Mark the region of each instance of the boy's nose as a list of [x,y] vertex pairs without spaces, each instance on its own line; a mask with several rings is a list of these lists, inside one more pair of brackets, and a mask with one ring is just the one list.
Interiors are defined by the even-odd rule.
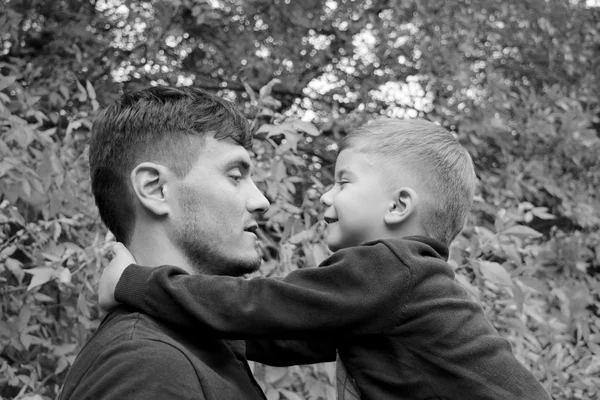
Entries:
[[332,189],[331,189],[326,192],[320,197],[320,203],[328,207],[332,205]]

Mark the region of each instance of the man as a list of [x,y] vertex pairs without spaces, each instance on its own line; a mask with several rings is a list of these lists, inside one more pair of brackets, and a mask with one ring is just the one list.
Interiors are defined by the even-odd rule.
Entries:
[[[190,273],[239,276],[256,270],[262,261],[256,247],[254,214],[265,212],[270,204],[251,180],[252,164],[248,152],[252,139],[245,117],[226,101],[198,89],[154,87],[127,95],[99,114],[93,126],[90,147],[90,167],[93,193],[102,219],[119,241],[125,243],[138,261],[146,266],[178,265]],[[60,398],[64,400],[162,399],[265,399],[246,362],[243,342],[229,341],[182,331],[127,307],[118,307],[107,315],[95,333],[79,354],[66,379]]]

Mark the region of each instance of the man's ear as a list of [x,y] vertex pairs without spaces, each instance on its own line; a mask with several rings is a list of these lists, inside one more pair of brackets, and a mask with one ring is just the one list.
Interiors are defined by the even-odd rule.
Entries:
[[418,195],[413,189],[405,187],[398,190],[395,194],[394,200],[384,217],[384,222],[388,225],[397,225],[407,221],[409,217],[415,213],[418,202]]
[[167,184],[174,176],[172,172],[166,167],[162,165],[149,162],[144,162],[137,165],[133,170],[130,177],[133,189],[138,200],[147,211],[158,216],[162,216],[167,215],[171,211],[169,202],[167,200],[168,191]]

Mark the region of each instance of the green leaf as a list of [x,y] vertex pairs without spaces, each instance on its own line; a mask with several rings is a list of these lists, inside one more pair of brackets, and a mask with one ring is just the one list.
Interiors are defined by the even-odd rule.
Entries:
[[265,85],[259,90],[259,96],[262,100],[263,99],[270,96],[273,88],[276,85],[281,83],[281,80],[277,78],[273,78],[275,79],[272,79]]
[[53,353],[58,356],[65,356],[72,353],[76,351],[77,347],[77,343],[67,343],[69,344],[64,344],[55,346],[53,349]]
[[280,398],[280,394],[278,390],[274,388],[268,388],[265,394],[265,395],[267,398],[267,400],[279,400]]
[[64,85],[60,85],[59,88],[60,93],[66,101],[67,99],[68,101],[69,97],[70,97],[68,88]]
[[480,292],[478,288],[471,284],[471,283],[466,277],[461,274],[456,273],[455,278],[456,282],[463,286],[473,299],[479,299],[480,297]]
[[16,277],[19,283],[19,285],[22,281],[25,273],[23,269],[22,270],[22,265],[20,261],[17,260],[12,258],[9,258],[5,260],[5,265],[10,272]]
[[295,142],[298,142],[299,138],[296,130],[292,124],[286,122],[278,125],[273,125],[269,128],[268,132],[267,137],[271,137],[281,135],[281,134],[285,135],[285,138],[289,140],[295,140]]
[[480,270],[484,277],[494,283],[505,286],[513,286],[513,281],[510,275],[503,266],[495,262],[480,260],[478,262]]
[[24,270],[24,272],[33,275],[27,290],[30,290],[38,286],[43,285],[51,280],[55,277],[55,269],[48,267],[37,267],[33,268]]
[[66,284],[70,284],[71,283],[72,275],[69,269],[64,267],[60,267],[59,271],[57,271],[57,277],[60,283]]
[[9,96],[8,96],[4,93],[0,92],[0,99],[1,103],[7,104],[11,102],[11,100]]
[[79,81],[76,81],[77,86],[79,90],[77,97],[80,102],[85,102],[87,99],[87,91]]
[[591,351],[591,352],[597,356],[600,356],[600,345],[597,344],[593,342],[589,342],[588,341],[587,346]]
[[[257,129],[256,134],[261,133],[265,133],[269,134],[271,131],[272,130],[276,128],[276,125],[270,124],[263,124]],[[269,136],[271,135],[266,135]]]
[[[17,247],[14,243],[3,248],[0,252],[0,259],[6,259],[13,254],[17,249]],[[16,260],[11,261],[19,263],[19,269],[20,267],[20,262]]]
[[44,398],[37,394],[32,394],[34,395],[27,395],[21,398],[21,400],[44,400]]
[[535,216],[541,219],[546,220],[556,219],[556,216],[553,215],[547,212],[549,210],[545,207],[538,207],[531,209],[531,213]]
[[480,240],[480,244],[482,245],[491,243],[496,241],[496,236],[493,232],[486,228],[481,226],[476,226],[474,229],[478,236]]
[[90,313],[87,301],[85,297],[84,292],[80,292],[77,301],[77,308],[80,313],[84,316],[88,318],[90,318]]
[[68,368],[70,364],[66,357],[60,357],[58,360],[55,371],[54,372],[55,375],[59,374],[64,371]]
[[288,374],[289,370],[285,367],[277,367],[267,366],[265,370],[265,379],[267,383],[274,385],[278,382],[284,379]]
[[293,128],[297,130],[298,131],[304,132],[314,137],[314,136],[318,136],[320,135],[320,131],[318,129],[314,124],[300,120],[296,120],[290,121],[286,121],[291,124]]
[[28,334],[24,333],[22,333],[19,337],[20,341],[26,350],[29,350],[29,348],[31,345],[33,341],[34,337]]
[[90,99],[92,100],[96,100],[96,93],[93,86],[89,80],[86,80],[86,87],[87,93]]
[[325,245],[321,243],[315,243],[312,247],[312,253],[315,263],[317,266],[321,264],[326,258],[328,258],[331,253]]
[[280,389],[280,392],[286,399],[291,400],[303,400],[302,398],[295,393],[285,389]]
[[0,91],[1,91],[12,85],[16,80],[18,78],[15,76],[0,76]]
[[7,158],[7,159],[0,161],[0,177],[4,176],[5,174],[16,166],[16,161],[12,158]]
[[13,335],[13,332],[12,325],[11,325],[4,321],[0,321],[0,337],[9,338]]
[[17,321],[16,326],[17,331],[20,332],[24,331],[29,323],[30,320],[32,315],[32,311],[30,305],[27,304],[21,308]]
[[515,225],[503,231],[502,234],[509,236],[515,236],[523,239],[532,238],[538,238],[543,236],[541,233],[529,227],[521,225]]
[[314,235],[314,233],[310,230],[304,230],[292,236],[288,239],[289,242],[293,244],[298,244],[304,241],[310,240]]
[[36,301],[44,303],[53,303],[57,300],[45,294],[37,292],[39,293],[33,293],[33,297]]

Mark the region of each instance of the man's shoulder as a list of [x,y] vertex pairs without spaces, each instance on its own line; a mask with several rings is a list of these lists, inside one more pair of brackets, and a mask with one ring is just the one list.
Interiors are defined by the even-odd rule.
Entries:
[[70,370],[65,382],[61,399],[90,398],[119,398],[133,387],[132,380],[149,385],[160,383],[166,387],[172,383],[164,379],[165,369],[178,371],[182,386],[199,390],[199,383],[195,380],[196,374],[188,355],[164,332],[153,328],[155,322],[145,315],[122,308],[110,311],[97,330],[80,352]]
[[173,341],[172,337],[175,332],[172,328],[147,315],[124,306],[119,306],[108,313],[98,328],[92,339],[99,342],[107,345],[111,342],[131,341],[140,340],[156,340],[168,342]]
[[84,346],[78,356],[78,361],[86,363],[93,363],[106,356],[108,360],[113,353],[122,354],[130,350],[135,351],[143,349],[150,355],[171,353],[176,356],[180,355],[182,346],[172,330],[156,320],[142,313],[122,307],[118,307],[106,315],[96,331]]

